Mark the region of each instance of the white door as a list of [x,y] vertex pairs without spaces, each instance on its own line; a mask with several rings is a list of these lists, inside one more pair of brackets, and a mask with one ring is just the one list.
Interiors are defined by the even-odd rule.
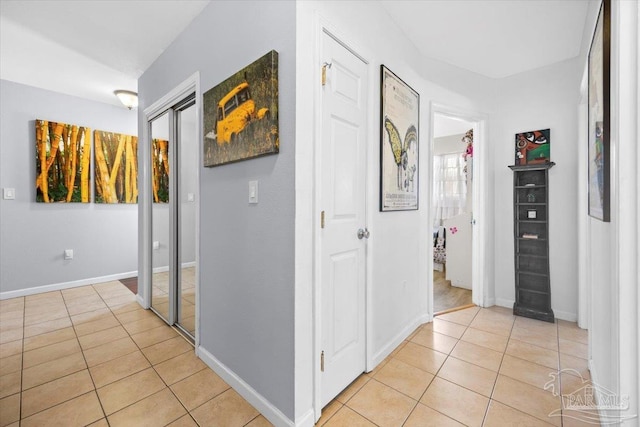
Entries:
[[330,36],[323,34],[323,60],[325,64],[326,76],[322,91],[321,205],[320,210],[324,211],[324,222],[321,215],[320,248],[321,318],[322,370],[321,377],[321,404],[325,405],[338,394],[365,370],[365,253],[367,237],[358,234],[358,230],[366,231],[366,177],[367,65],[360,59]]

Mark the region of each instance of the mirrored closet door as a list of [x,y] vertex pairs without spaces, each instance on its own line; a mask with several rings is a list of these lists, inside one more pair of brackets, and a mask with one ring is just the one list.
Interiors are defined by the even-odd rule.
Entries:
[[197,150],[199,146],[196,139],[196,111],[195,98],[192,96],[150,120],[151,185],[152,209],[151,217],[152,231],[151,235],[152,245],[151,308],[169,324],[177,327],[193,340],[195,335],[196,234],[197,158]]

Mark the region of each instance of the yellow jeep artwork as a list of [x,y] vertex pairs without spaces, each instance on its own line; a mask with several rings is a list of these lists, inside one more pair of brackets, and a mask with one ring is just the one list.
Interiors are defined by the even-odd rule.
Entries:
[[215,135],[213,135],[220,147],[225,143],[234,143],[239,133],[252,122],[258,120],[265,118],[269,118],[269,108],[262,108],[256,111],[255,103],[251,96],[249,85],[247,82],[243,82],[233,89],[220,100],[217,107],[217,115]]

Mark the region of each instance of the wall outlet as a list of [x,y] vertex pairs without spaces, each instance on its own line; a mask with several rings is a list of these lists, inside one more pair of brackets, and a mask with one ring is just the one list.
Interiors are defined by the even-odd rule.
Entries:
[[153,248],[154,250],[158,250],[160,245],[159,241],[154,241],[153,244]]
[[72,260],[74,256],[74,254],[73,249],[68,249],[64,250],[64,259],[67,260]]

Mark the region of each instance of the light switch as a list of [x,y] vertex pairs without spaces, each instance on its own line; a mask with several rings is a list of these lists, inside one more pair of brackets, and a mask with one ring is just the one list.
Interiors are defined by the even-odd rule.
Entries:
[[74,256],[73,250],[71,249],[68,249],[64,250],[64,259],[67,260],[72,260]]
[[187,196],[187,200],[188,202],[192,202],[195,201],[195,194],[193,193],[188,193]]
[[153,241],[153,248],[154,250],[158,250],[160,245],[159,241]]
[[13,188],[4,188],[3,191],[3,198],[6,200],[14,200],[15,198],[15,189]]
[[249,204],[257,204],[258,202],[258,181],[249,181]]

